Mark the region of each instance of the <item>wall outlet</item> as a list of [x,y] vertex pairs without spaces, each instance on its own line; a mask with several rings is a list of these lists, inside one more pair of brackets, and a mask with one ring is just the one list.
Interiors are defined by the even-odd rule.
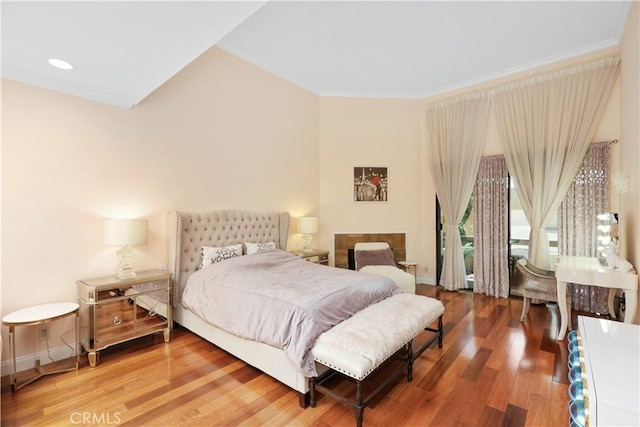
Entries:
[[161,271],[166,272],[167,268],[166,265],[161,265],[160,268]]
[[41,331],[41,340],[47,340],[48,338],[48,329],[46,328],[42,328]]

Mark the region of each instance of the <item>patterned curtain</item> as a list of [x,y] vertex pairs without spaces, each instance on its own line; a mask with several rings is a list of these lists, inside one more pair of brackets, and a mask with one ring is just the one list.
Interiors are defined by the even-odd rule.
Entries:
[[474,202],[474,292],[496,297],[501,297],[505,298],[509,296],[508,245],[508,214],[507,210],[508,188],[508,172],[504,156],[485,157],[481,159],[473,194]]
[[[584,256],[593,257],[597,256],[597,242],[596,238],[597,214],[609,213],[609,142],[591,144],[587,152],[580,168],[558,211],[558,237],[559,253],[565,255]],[[572,309],[602,314],[608,314],[608,288],[571,284]]]

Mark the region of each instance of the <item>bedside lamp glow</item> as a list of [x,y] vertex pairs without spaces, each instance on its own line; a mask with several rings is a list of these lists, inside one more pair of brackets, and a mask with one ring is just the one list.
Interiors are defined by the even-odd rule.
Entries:
[[147,244],[147,231],[148,225],[146,220],[116,219],[106,219],[104,223],[104,244],[107,246],[121,246],[117,253],[120,258],[120,262],[114,276],[121,280],[137,277],[133,265],[133,260],[134,252],[133,245]]
[[318,229],[318,218],[314,217],[300,217],[299,220],[299,232],[303,234],[303,241],[304,243],[303,248],[303,252],[312,252],[311,243],[313,237],[310,235],[317,233]]

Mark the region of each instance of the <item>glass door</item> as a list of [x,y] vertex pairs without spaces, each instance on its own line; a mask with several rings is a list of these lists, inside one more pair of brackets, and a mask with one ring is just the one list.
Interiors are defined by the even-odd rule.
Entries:
[[[521,295],[521,289],[522,281],[518,279],[518,275],[515,266],[519,259],[528,257],[529,247],[529,240],[531,228],[525,215],[519,198],[516,191],[516,185],[514,180],[510,180],[509,191],[509,258],[510,280],[511,293],[515,295]],[[552,257],[558,255],[558,237],[557,214],[555,213],[545,228],[549,244],[549,253]]]
[[[473,194],[468,202],[467,207],[458,226],[461,237],[467,281],[467,289],[473,289],[474,259],[474,229]],[[446,222],[441,212],[439,202],[436,196],[436,269],[436,284],[439,284],[442,271],[442,261],[444,256],[446,236]]]

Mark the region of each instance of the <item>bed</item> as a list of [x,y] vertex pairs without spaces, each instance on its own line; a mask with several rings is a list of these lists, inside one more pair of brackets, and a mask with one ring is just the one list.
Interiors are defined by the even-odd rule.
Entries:
[[169,257],[169,267],[173,275],[173,284],[172,301],[174,321],[212,343],[264,372],[298,392],[301,406],[306,406],[306,397],[309,390],[308,379],[293,366],[282,350],[268,345],[240,338],[206,322],[181,304],[181,296],[190,275],[196,272],[200,264],[201,250],[202,245],[225,246],[245,242],[263,243],[274,241],[279,249],[286,249],[290,218],[290,214],[276,212],[258,213],[236,210],[227,210],[209,213],[196,213],[174,212],[170,213],[168,219]]
[[[169,215],[168,221],[169,233],[169,263],[173,278],[172,301],[174,321],[182,326],[269,375],[298,392],[301,407],[307,407],[309,395],[309,376],[305,376],[286,354],[285,350],[263,343],[239,337],[207,322],[199,315],[185,307],[182,300],[189,277],[199,278],[207,269],[200,269],[202,246],[226,247],[246,242],[264,244],[274,241],[278,253],[286,247],[290,217],[289,214],[276,212],[258,213],[234,210],[206,213],[194,213],[174,212]],[[370,275],[317,265],[313,266],[327,272],[333,270],[364,277]],[[321,375],[328,367],[312,361],[317,375]],[[402,294],[401,290],[389,279],[383,278],[393,289],[389,295],[395,293]],[[313,264],[299,259],[301,268]],[[234,257],[233,262],[243,262]],[[367,279],[378,281],[376,277]],[[288,254],[287,257],[298,258]]]

